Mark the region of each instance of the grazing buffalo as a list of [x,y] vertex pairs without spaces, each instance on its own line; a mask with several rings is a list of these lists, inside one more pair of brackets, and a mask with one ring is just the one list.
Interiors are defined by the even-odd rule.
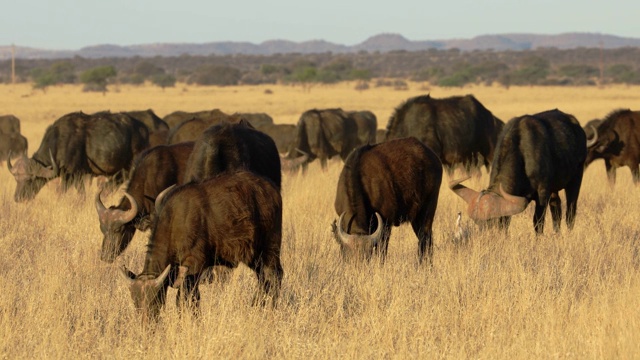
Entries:
[[162,120],[167,123],[171,129],[175,128],[183,122],[192,119],[201,119],[206,120],[217,119],[221,117],[226,117],[230,116],[217,109],[211,110],[206,110],[194,112],[176,111],[167,115]]
[[132,111],[125,112],[126,114],[143,123],[149,128],[149,141],[150,147],[165,144],[167,143],[168,134],[170,129],[168,124],[159,117],[150,109],[146,110]]
[[127,184],[125,196],[118,205],[106,208],[100,199],[101,192],[96,195],[95,204],[98,215],[103,238],[101,254],[101,260],[111,262],[127,248],[136,230],[145,231],[150,227],[151,221],[155,216],[155,199],[165,189],[180,182],[186,172],[187,161],[194,147],[194,142],[187,142],[173,145],[160,145],[147,150],[137,158]]
[[460,184],[463,180],[455,180],[450,183],[450,188],[468,204],[467,214],[477,223],[483,224],[488,220],[498,219],[488,224],[498,223],[506,229],[509,224],[510,216],[523,212],[531,200],[535,201],[536,205],[533,220],[535,231],[539,234],[543,233],[546,208],[550,207],[555,231],[559,231],[562,214],[559,191],[564,189],[567,203],[566,220],[568,228],[572,229],[575,219],[578,197],[582,180],[584,163],[586,158],[586,137],[576,118],[556,109],[532,115],[526,115],[512,119],[506,125],[500,137],[491,169],[489,187],[479,193]]
[[354,150],[347,159],[339,178],[334,208],[339,216],[338,222],[333,222],[333,231],[344,258],[357,257],[369,259],[375,248],[383,259],[386,255],[391,228],[405,222],[410,222],[418,239],[418,256],[421,263],[426,256],[431,261],[432,249],[432,225],[438,201],[438,197],[442,176],[442,165],[436,154],[415,138],[412,137],[390,141],[375,145],[365,145]]
[[488,170],[493,157],[498,136],[504,125],[502,121],[497,118],[472,95],[458,96],[441,99],[436,99],[426,95],[409,99],[396,108],[388,123],[386,140],[414,136],[422,141],[438,155],[450,177],[457,166],[463,166],[467,173],[484,164]]
[[233,123],[238,122],[240,118],[230,116],[219,111],[215,117],[199,118],[194,118],[187,120],[172,128],[169,133],[167,140],[167,144],[172,144],[189,141],[193,141],[199,137],[207,128],[214,125],[228,122]]
[[624,110],[617,110],[609,114],[596,129],[596,133],[589,139],[588,146],[588,153],[585,166],[587,166],[596,159],[604,158],[607,174],[610,184],[614,185],[616,178],[616,170],[618,167],[627,166],[631,169],[633,180],[636,185],[640,182],[640,111],[633,111],[626,109]]
[[346,114],[355,121],[358,131],[358,138],[360,144],[376,144],[377,117],[370,111],[365,110],[363,111],[350,111]]
[[156,319],[166,299],[166,290],[169,285],[181,289],[177,299],[192,304],[197,310],[200,297],[198,286],[204,270],[209,267],[219,265],[234,268],[240,263],[245,264],[255,272],[263,294],[256,293],[254,304],[264,304],[267,297],[271,297],[275,306],[283,274],[280,258],[282,231],[282,201],[279,190],[270,180],[245,171],[222,173],[206,181],[187,184],[171,189],[162,199],[158,199],[158,217],[153,226],[143,270],[138,276],[125,269],[125,273],[130,280],[130,292],[136,308],[141,311],[145,319]]
[[8,160],[9,156],[13,157],[20,156],[26,156],[28,148],[28,142],[26,138],[22,135],[18,133],[6,134],[0,132],[0,162]]
[[20,120],[16,116],[12,115],[0,115],[0,134],[19,134],[21,130],[20,127]]
[[243,168],[270,179],[279,190],[281,186],[281,169],[279,153],[273,140],[267,135],[253,128],[248,122],[241,120],[238,124],[223,123],[210,127],[196,140],[192,154],[189,158],[184,183],[202,181],[224,172]]
[[358,137],[358,128],[354,119],[341,109],[329,109],[321,110],[313,109],[303,113],[298,121],[295,148],[301,151],[289,151],[289,158],[296,158],[308,154],[308,161],[303,164],[303,172],[306,168],[307,164],[317,158],[320,160],[322,168],[326,170],[327,164],[327,160],[338,155],[344,160],[354,148],[361,144]]
[[84,192],[84,183],[83,179],[84,175],[113,177],[114,182],[122,181],[135,156],[148,147],[148,129],[144,124],[124,114],[106,114],[88,115],[78,112],[65,115],[48,127],[39,148],[30,159],[23,155],[13,165],[8,161],[8,168],[18,182],[14,198],[18,202],[33,199],[43,186],[50,180],[58,176],[62,178],[63,192],[73,185],[80,191]]

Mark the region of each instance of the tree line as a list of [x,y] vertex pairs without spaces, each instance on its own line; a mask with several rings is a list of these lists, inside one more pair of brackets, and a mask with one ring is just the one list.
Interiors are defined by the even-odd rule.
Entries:
[[[237,55],[217,55],[203,56],[103,58],[93,59],[77,57],[66,59],[16,59],[16,75],[19,82],[31,82],[35,88],[43,89],[58,84],[83,83],[85,91],[106,91],[108,84],[141,84],[149,82],[163,88],[173,86],[178,82],[201,85],[282,84],[300,84],[307,87],[314,85],[356,80],[358,90],[365,90],[372,79],[388,79],[375,84],[401,87],[405,80],[421,81],[439,86],[460,87],[470,84],[499,84],[506,87],[513,85],[557,85],[590,86],[618,83],[629,84],[640,84],[640,48],[599,49],[595,48],[581,48],[566,50],[543,48],[529,51],[481,51],[463,52],[457,49],[443,50],[375,52],[363,52],[343,54],[323,53],[313,54]],[[11,82],[11,64],[9,60],[0,62],[0,82]]]

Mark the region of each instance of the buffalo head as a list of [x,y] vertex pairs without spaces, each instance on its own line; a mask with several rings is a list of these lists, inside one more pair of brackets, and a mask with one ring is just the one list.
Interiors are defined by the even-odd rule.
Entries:
[[40,162],[23,154],[16,160],[15,164],[11,165],[11,153],[7,160],[7,167],[16,180],[17,184],[14,198],[16,202],[21,202],[33,199],[45,184],[50,180],[58,176],[59,169],[50,150],[49,153],[52,166],[46,166]]
[[290,152],[285,155],[280,155],[280,159],[281,165],[282,170],[293,172],[297,171],[299,167],[309,162],[310,157],[308,153],[298,149],[295,149],[297,153],[301,154],[301,156],[295,157]]
[[[171,265],[167,265],[162,273],[156,277],[152,275],[143,274],[137,275],[130,271],[124,265],[121,268],[122,273],[128,282],[131,296],[136,310],[142,314],[145,321],[152,320],[157,320],[160,310],[164,304],[166,299],[166,287],[170,284],[169,274],[171,269]],[[178,274],[170,286],[177,288],[181,286],[187,274],[188,268],[184,266],[179,266]]]
[[343,230],[342,224],[345,214],[346,213],[341,214],[337,222],[333,221],[332,228],[336,240],[340,246],[343,259],[349,259],[354,258],[370,260],[373,250],[379,243],[382,235],[383,223],[382,217],[376,211],[377,225],[376,230],[371,234],[350,234],[346,231]]
[[95,205],[99,218],[100,228],[104,236],[102,244],[101,255],[101,260],[108,262],[113,262],[117,256],[121,254],[131,241],[136,230],[135,226],[131,223],[138,213],[138,206],[136,201],[132,196],[125,192],[125,196],[129,200],[130,206],[130,210],[122,210],[112,206],[108,208],[102,203],[101,198],[102,191],[96,195],[95,201]]
[[620,155],[624,147],[624,142],[620,140],[620,136],[616,130],[611,129],[601,132],[594,128],[594,136],[587,140],[587,145],[588,151],[585,163],[585,167],[595,160],[601,158],[613,155]]
[[479,192],[468,188],[460,183],[468,179],[468,178],[451,181],[449,184],[450,189],[464,200],[468,205],[467,214],[477,223],[481,223],[488,220],[511,216],[519,213],[525,210],[529,201],[524,197],[515,196],[506,193],[500,183],[498,192],[484,191]]

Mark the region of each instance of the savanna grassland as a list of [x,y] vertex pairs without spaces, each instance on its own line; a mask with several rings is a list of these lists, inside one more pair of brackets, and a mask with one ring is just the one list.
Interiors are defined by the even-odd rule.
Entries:
[[[560,233],[553,233],[548,215],[545,235],[535,237],[532,225],[532,206],[513,218],[508,234],[493,232],[474,234],[469,242],[457,245],[451,239],[457,211],[464,210],[463,202],[447,189],[444,180],[435,221],[435,247],[432,267],[417,266],[417,240],[408,225],[393,229],[386,264],[343,264],[330,232],[336,184],[342,164],[333,160],[325,173],[314,163],[306,175],[283,175],[284,220],[282,258],[285,275],[277,309],[252,307],[250,302],[258,281],[244,265],[235,270],[227,283],[202,285],[201,317],[181,316],[174,303],[175,289],[169,289],[168,302],[155,331],[140,327],[127,287],[116,266],[98,260],[102,238],[93,201],[97,187],[93,183],[84,197],[74,190],[58,195],[56,181],[49,183],[32,202],[17,204],[12,200],[16,182],[3,164],[0,173],[0,358],[182,358],[199,359],[219,357],[229,359],[306,358],[424,358],[538,359],[543,358],[638,358],[640,354],[640,193],[632,183],[628,168],[618,169],[618,183],[612,188],[608,185],[602,161],[587,168],[581,192],[575,229],[569,233],[564,223]],[[31,153],[36,150],[47,126],[65,113],[80,110],[85,112],[151,109],[161,116],[178,109],[191,111],[218,108],[226,112],[267,112],[278,123],[295,123],[299,115],[308,108],[342,107],[349,110],[368,109],[377,114],[380,128],[384,127],[394,107],[408,97],[429,92],[435,97],[472,93],[504,122],[515,116],[555,108],[571,113],[584,123],[620,107],[640,109],[640,87],[573,88],[559,87],[473,87],[446,89],[411,83],[408,92],[376,87],[358,93],[352,84],[312,87],[310,92],[287,86],[193,87],[182,85],[164,90],[154,87],[111,87],[107,94],[83,93],[79,86],[50,87],[46,92],[32,90],[28,85],[0,85],[0,113],[19,116]],[[141,270],[148,233],[137,235],[121,259],[134,271]],[[468,181],[476,190],[488,185],[488,175]],[[107,199],[113,204],[122,193],[116,193]]]

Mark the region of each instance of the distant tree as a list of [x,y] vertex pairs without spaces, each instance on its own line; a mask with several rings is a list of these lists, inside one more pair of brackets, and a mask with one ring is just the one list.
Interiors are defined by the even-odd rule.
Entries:
[[107,84],[109,79],[115,77],[117,74],[116,69],[112,66],[99,66],[88,70],[82,73],[80,77],[81,82],[85,84],[83,91],[98,91],[106,93],[107,89]]
[[612,82],[617,83],[632,84],[636,84],[640,83],[640,74],[634,70],[630,65],[622,64],[616,64],[609,67],[606,71],[606,75],[610,78]]
[[309,92],[313,83],[317,80],[318,71],[316,67],[308,66],[298,67],[294,71],[290,76],[290,80],[295,83],[298,83],[302,85],[304,91]]
[[550,67],[549,61],[539,56],[530,56],[522,60],[521,67],[512,72],[510,76],[510,81],[512,85],[536,85],[541,83],[545,80],[549,73]]
[[75,67],[70,61],[59,61],[50,65],[49,68],[36,68],[32,70],[30,76],[34,83],[33,87],[45,91],[48,86],[59,84],[74,83],[75,81]]
[[217,85],[222,86],[237,85],[243,74],[237,68],[221,65],[208,65],[200,66],[192,73],[188,82],[200,85]]
[[167,87],[174,87],[176,82],[176,78],[173,75],[169,74],[161,73],[163,74],[158,74],[154,75],[151,79],[152,83],[162,88],[163,90]]
[[133,73],[141,76],[146,79],[150,79],[154,76],[163,74],[165,73],[165,69],[157,65],[150,61],[144,60],[137,63],[134,68]]

